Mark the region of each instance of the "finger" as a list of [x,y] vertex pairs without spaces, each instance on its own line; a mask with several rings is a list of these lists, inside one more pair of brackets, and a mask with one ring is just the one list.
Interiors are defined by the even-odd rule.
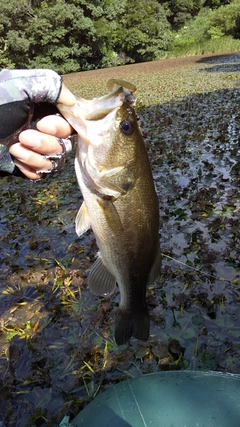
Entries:
[[72,92],[66,87],[64,83],[62,84],[62,88],[58,99],[57,102],[64,104],[67,106],[75,105],[76,99]]
[[[30,129],[22,132],[19,136],[19,141],[22,145],[31,150],[37,153],[41,154],[54,155],[63,153],[63,146],[59,143],[57,138],[48,134],[45,134],[36,130]],[[14,144],[11,148],[11,154],[16,157],[16,149],[20,148],[14,147],[18,144]]]
[[72,134],[73,130],[73,129],[69,123],[62,117],[57,115],[48,115],[50,116],[46,116],[40,120],[37,124],[37,129],[41,132],[61,138],[65,138]]
[[20,143],[16,143],[11,146],[9,150],[12,156],[14,156],[16,160],[15,163],[17,166],[19,163],[20,167],[18,167],[22,170],[24,164],[24,170],[29,168],[36,171],[39,170],[50,170],[52,167],[52,161],[39,154]]
[[15,164],[26,177],[32,180],[38,180],[42,178],[43,176],[43,174],[37,174],[37,172],[33,169],[32,169],[27,165],[17,160],[15,160]]

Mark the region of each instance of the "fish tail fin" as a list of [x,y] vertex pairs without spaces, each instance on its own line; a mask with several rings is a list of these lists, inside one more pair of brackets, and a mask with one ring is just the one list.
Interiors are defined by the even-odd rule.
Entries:
[[138,313],[132,313],[128,311],[120,309],[117,315],[115,325],[115,340],[118,345],[123,345],[133,336],[138,339],[143,341],[147,341],[149,334],[149,330],[150,326],[148,310],[147,311],[147,307],[144,312]]

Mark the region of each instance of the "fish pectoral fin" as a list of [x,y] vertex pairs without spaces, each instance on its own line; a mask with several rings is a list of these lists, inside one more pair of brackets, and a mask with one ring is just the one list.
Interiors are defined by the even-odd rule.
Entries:
[[104,176],[105,177],[112,177],[114,175],[119,174],[123,169],[124,171],[124,166],[122,165],[109,169],[105,169],[101,170],[100,175]]
[[103,194],[117,198],[126,192],[125,188],[122,185],[121,179],[118,178],[124,174],[125,174],[125,167],[123,166],[119,166],[114,168],[108,169],[104,169],[100,171],[99,172],[97,183],[99,187],[101,194]]
[[83,202],[77,214],[75,222],[76,232],[78,236],[80,236],[88,230],[91,226],[90,220],[86,204]]
[[115,197],[116,199],[122,195],[126,194],[128,191],[132,189],[135,183],[135,180],[131,179],[131,177],[127,177],[124,181],[120,182],[116,182],[116,184],[112,179],[112,182],[106,182],[106,186],[104,180],[101,181],[101,186],[100,184],[101,189],[101,193],[110,196]]
[[119,166],[114,168],[108,169],[97,169],[96,167],[92,166],[90,162],[86,162],[84,171],[86,176],[88,180],[91,184],[91,188],[97,190],[100,194],[105,195],[112,197],[118,198],[123,192],[122,188],[118,184],[118,177],[124,170],[124,166]]
[[114,205],[114,198],[113,198],[106,196],[98,199],[97,202],[102,213],[104,217],[105,222],[106,222],[108,227],[116,236],[123,232],[123,228],[119,215],[115,206]]
[[126,163],[128,164],[121,165],[117,167],[109,169],[103,169],[100,171],[98,171],[98,175],[92,175],[92,179],[97,179],[96,182],[99,187],[100,193],[117,198],[122,195],[126,194],[130,190],[132,189],[135,184],[136,180],[136,173],[135,160],[132,159]]
[[94,263],[89,274],[88,279],[88,286],[90,290],[93,294],[98,295],[111,294],[115,289],[116,285],[116,281],[115,277],[111,274],[105,265],[103,261],[101,256],[100,255]]
[[148,280],[148,285],[149,285],[160,275],[161,267],[161,255],[160,248],[158,248],[158,250],[157,254],[155,258],[155,260],[150,272]]

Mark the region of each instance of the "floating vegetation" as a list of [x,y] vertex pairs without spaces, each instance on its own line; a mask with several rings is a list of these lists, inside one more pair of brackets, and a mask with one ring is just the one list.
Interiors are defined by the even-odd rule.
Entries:
[[240,201],[239,194],[240,174],[239,159],[240,119],[239,54],[214,57],[178,59],[141,64],[66,76],[65,80],[69,87],[88,99],[103,94],[109,77],[125,78],[137,86],[140,119],[152,167],[159,200],[161,220],[160,239],[163,256],[162,275],[149,289],[147,296],[151,319],[150,339],[145,344],[133,339],[125,346],[117,347],[113,338],[115,313],[119,299],[118,291],[110,298],[95,297],[87,290],[86,278],[97,251],[94,235],[90,232],[80,239],[75,234],[74,221],[81,202],[81,196],[76,181],[73,164],[74,153],[69,157],[66,168],[38,185],[15,177],[1,179],[0,220],[1,243],[0,268],[0,421],[6,421],[9,427],[44,426],[57,426],[66,414],[71,418],[100,392],[123,380],[159,370],[180,369],[217,370],[240,373],[240,344],[239,340],[240,302]]

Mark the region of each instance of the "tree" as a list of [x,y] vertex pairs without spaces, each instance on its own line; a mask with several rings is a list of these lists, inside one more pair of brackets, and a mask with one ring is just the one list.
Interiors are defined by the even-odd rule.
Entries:
[[42,67],[54,68],[60,74],[105,67],[134,62],[149,61],[162,57],[172,47],[173,37],[175,46],[189,45],[203,41],[209,38],[218,38],[228,34],[239,38],[240,28],[239,8],[240,0],[137,0],[124,0],[120,2],[116,0],[12,0],[8,2],[4,0],[0,0],[1,13],[0,18],[0,67],[15,67],[19,68]]
[[28,61],[28,54],[29,42],[28,42],[25,30],[29,22],[31,22],[34,16],[30,3],[26,0],[11,0],[11,2],[7,2],[4,0],[0,0],[0,6],[1,10],[0,19],[0,67],[11,67],[18,66],[25,67]]
[[1,11],[0,22],[0,56],[1,66],[24,68],[37,67],[50,67],[61,73],[66,73],[100,67],[108,44],[108,36],[111,32],[111,24],[107,17],[113,17],[114,8],[111,3],[115,3],[115,13],[117,9],[117,2],[110,1],[110,7],[107,8],[109,1],[63,0],[51,0],[47,1],[33,0],[13,0],[9,3],[4,0],[0,0]]
[[205,6],[203,7],[209,7],[213,9],[217,8],[223,5],[226,5],[231,3],[231,0],[205,0],[203,5]]
[[118,53],[123,52],[135,62],[149,61],[160,57],[170,46],[172,39],[171,31],[164,8],[155,0],[139,0],[136,7],[136,3],[134,0],[130,0],[124,3],[126,4],[124,10],[118,19],[118,26],[112,35],[114,48]]
[[204,0],[168,0],[170,1],[165,1],[163,2],[168,9],[169,11],[169,15],[168,19],[171,25],[174,30],[177,30],[184,26],[187,21],[198,14],[202,7],[204,2]]
[[239,12],[240,0],[233,0],[230,4],[214,9],[204,8],[200,11],[198,15],[188,23],[185,27],[178,31],[177,36],[175,40],[175,46],[182,47],[204,42],[209,39],[217,39],[221,38],[225,36],[233,36],[236,26],[236,22]]
[[236,18],[235,27],[233,33],[235,38],[240,39],[240,12]]
[[27,31],[27,35],[30,42],[29,55],[30,56],[29,65],[31,67],[48,66],[61,73],[67,73],[89,68],[88,63],[93,56],[92,44],[97,36],[92,21],[89,17],[84,16],[84,12],[82,8],[78,7],[71,3],[67,3],[63,0],[56,0],[50,5],[42,3],[34,19],[29,26]]
[[30,41],[30,59],[29,66],[50,66],[59,72],[64,73],[75,71],[92,69],[104,66],[114,65],[108,60],[108,56],[112,54],[112,44],[111,39],[112,31],[116,24],[116,17],[122,10],[122,6],[115,0],[53,0],[50,2],[41,2],[41,6],[36,9],[36,16],[28,31],[28,37]]

